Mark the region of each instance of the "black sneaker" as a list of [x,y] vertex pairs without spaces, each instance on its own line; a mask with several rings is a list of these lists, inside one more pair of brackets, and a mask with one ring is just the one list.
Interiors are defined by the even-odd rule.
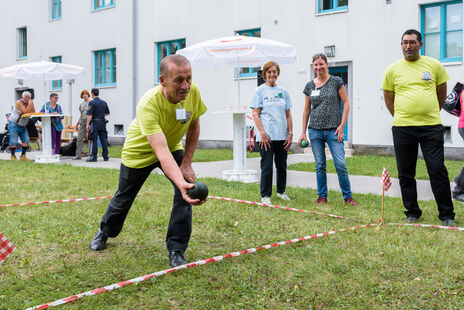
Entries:
[[170,265],[173,267],[177,267],[186,264],[187,262],[185,259],[181,250],[177,250],[173,251],[170,251],[169,253]]
[[87,162],[97,162],[97,160],[98,159],[94,158],[89,157],[86,161]]
[[91,242],[89,248],[92,250],[96,251],[100,251],[106,248],[106,242],[108,238],[108,236],[99,229],[99,230],[94,237]]
[[417,222],[418,220],[418,218],[411,216],[409,216],[407,217],[405,222],[409,224],[412,224]]
[[452,227],[456,227],[456,225],[453,219],[446,219],[442,221],[443,225],[443,226]]

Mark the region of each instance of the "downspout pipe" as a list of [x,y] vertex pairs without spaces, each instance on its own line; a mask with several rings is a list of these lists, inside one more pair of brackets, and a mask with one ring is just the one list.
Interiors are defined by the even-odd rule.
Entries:
[[132,0],[132,119],[134,119],[136,115],[137,95],[137,64],[136,60],[137,56],[137,0]]

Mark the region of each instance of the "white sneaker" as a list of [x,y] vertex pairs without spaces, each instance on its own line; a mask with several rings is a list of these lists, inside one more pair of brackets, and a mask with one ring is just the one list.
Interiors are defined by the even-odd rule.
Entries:
[[261,201],[262,201],[263,204],[266,204],[271,205],[271,202],[270,197],[262,197]]
[[279,193],[277,193],[277,197],[282,199],[285,200],[289,201],[291,200],[285,192],[281,194]]

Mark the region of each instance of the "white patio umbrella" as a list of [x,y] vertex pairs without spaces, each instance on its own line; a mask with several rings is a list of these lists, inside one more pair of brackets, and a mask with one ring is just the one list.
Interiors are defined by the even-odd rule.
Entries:
[[[46,89],[46,82],[49,80],[58,80],[62,79],[67,80],[73,80],[81,76],[84,72],[84,68],[79,66],[67,64],[43,61],[20,64],[0,69],[0,77],[7,78],[22,79],[20,80],[36,79],[41,80],[43,84],[43,102],[47,102]],[[49,116],[42,119],[47,123],[47,126],[43,126],[43,162],[56,162],[57,160],[51,156],[51,129],[48,127],[50,120]],[[69,83],[70,89],[70,96],[68,104],[69,113],[72,115],[71,83]],[[49,114],[47,110],[45,114]]]
[[[72,80],[81,76],[84,72],[84,68],[79,66],[67,64],[43,61],[21,64],[20,64],[0,69],[0,77],[20,79],[24,80],[31,79],[37,79],[42,81],[44,86],[44,102],[46,102],[46,82],[49,80],[58,80],[62,79],[67,80]],[[70,102],[68,102],[69,113],[72,113],[72,102],[70,97]]]
[[[296,61],[297,57],[296,47],[291,45],[276,41],[257,37],[239,36],[230,36],[201,42],[177,51],[176,53],[185,56],[190,62],[193,67],[202,67],[204,68],[225,66],[239,69],[241,67],[256,67],[261,66],[268,61],[274,61],[280,64],[288,64]],[[233,170],[228,170],[223,172],[223,179],[236,180],[246,182],[257,182],[256,171],[246,169],[246,154],[245,137],[246,111],[240,109],[240,79],[237,79],[238,100],[236,105],[236,110],[230,112],[233,113],[234,138],[233,147],[234,159]]]

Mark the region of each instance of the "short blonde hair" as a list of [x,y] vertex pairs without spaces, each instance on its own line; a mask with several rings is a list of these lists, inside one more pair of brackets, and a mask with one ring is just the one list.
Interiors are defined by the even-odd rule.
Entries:
[[268,61],[263,65],[262,72],[263,79],[266,80],[266,74],[269,69],[273,66],[275,66],[277,70],[278,75],[280,75],[280,68],[278,64],[276,62],[272,61]]
[[83,95],[86,94],[87,94],[88,97],[90,97],[90,93],[86,90],[83,90],[80,95],[80,99],[81,97],[83,100]]

